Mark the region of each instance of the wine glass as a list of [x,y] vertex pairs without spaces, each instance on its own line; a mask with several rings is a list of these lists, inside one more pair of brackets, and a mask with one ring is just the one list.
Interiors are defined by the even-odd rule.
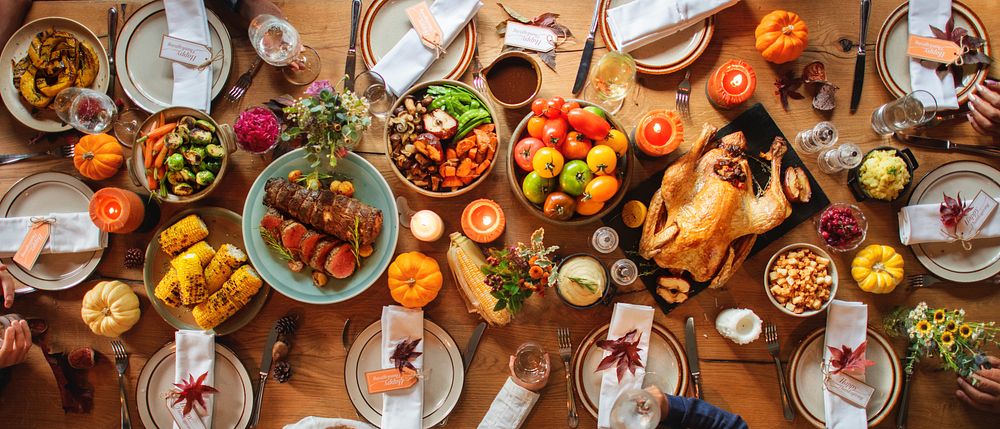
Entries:
[[60,119],[74,128],[86,134],[99,134],[109,129],[118,113],[117,108],[113,100],[105,93],[86,88],[70,87],[59,92],[52,103],[52,107]]
[[321,66],[319,55],[314,48],[303,45],[298,31],[285,19],[270,14],[261,14],[253,19],[248,28],[248,34],[252,44],[260,57],[269,64],[281,68],[286,80],[297,85],[304,85],[313,81],[318,77]]
[[661,387],[667,385],[667,380],[663,377],[654,372],[646,372],[643,377],[642,388],[629,389],[619,394],[611,409],[610,421],[612,429],[656,429],[661,421],[661,411],[660,404],[656,397],[646,389],[653,387],[662,390]]
[[629,54],[616,51],[610,51],[599,59],[589,79],[588,90],[588,99],[600,105],[611,114],[617,113],[621,108],[625,99],[636,88],[636,79],[637,68],[634,60]]
[[396,100],[396,96],[392,92],[388,90],[385,82],[382,76],[376,72],[369,70],[358,75],[354,81],[354,87],[350,89],[356,94],[366,99],[369,104],[369,112],[373,115],[381,119],[385,119],[389,114],[392,107]]
[[122,145],[132,148],[141,125],[149,115],[140,109],[130,108],[120,112],[114,123],[114,132],[116,137]]

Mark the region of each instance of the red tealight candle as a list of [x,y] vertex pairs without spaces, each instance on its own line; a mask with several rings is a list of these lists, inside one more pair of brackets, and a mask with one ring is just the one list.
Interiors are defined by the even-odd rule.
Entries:
[[676,150],[683,140],[683,123],[680,117],[676,112],[667,110],[652,110],[644,115],[638,122],[635,131],[635,144],[643,154],[654,157],[664,156]]
[[135,231],[142,224],[145,213],[145,209],[142,201],[138,194],[128,190],[117,188],[103,188],[95,193],[91,200],[89,207],[89,214],[94,224],[103,231],[111,233],[129,233]]
[[731,60],[719,67],[710,77],[706,85],[706,92],[710,102],[717,107],[723,109],[730,109],[747,101],[754,93],[756,86],[756,74],[749,64],[740,60]]
[[464,232],[471,240],[481,243],[488,243],[494,241],[501,235],[505,228],[505,217],[500,205],[490,199],[480,199],[472,202],[463,210],[461,223]]

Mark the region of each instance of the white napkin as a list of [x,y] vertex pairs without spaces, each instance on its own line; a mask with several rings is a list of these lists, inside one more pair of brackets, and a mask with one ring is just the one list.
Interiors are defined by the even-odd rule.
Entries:
[[[610,428],[610,414],[614,403],[621,392],[642,387],[649,346],[649,337],[651,332],[654,313],[654,309],[649,306],[617,303],[614,309],[607,337],[608,340],[617,340],[635,328],[640,335],[639,354],[644,367],[637,368],[634,375],[627,370],[619,383],[616,371],[613,367],[603,371],[599,402],[598,428]],[[608,356],[609,352],[605,351],[602,356]],[[586,367],[584,370],[593,370]]]
[[739,2],[739,0],[636,0],[629,3],[609,9],[607,13],[607,21],[613,37],[622,52],[628,52],[663,38],[679,32],[692,25]]
[[540,395],[517,384],[509,376],[504,385],[492,403],[487,413],[479,424],[478,429],[517,429],[521,427],[537,401]]
[[[912,90],[925,90],[933,95],[937,103],[937,110],[947,110],[959,108],[954,81],[950,72],[938,72],[936,63],[923,64],[920,60],[911,58],[909,66],[911,85]],[[913,0],[909,1],[908,26],[910,34],[926,37],[934,37],[930,29],[931,25],[943,30],[951,16],[952,10],[951,0]]]
[[[396,95],[400,95],[410,88],[430,67],[435,60],[435,52],[423,44],[415,30],[411,28],[397,44],[382,58],[377,63],[373,70],[383,78],[388,88]],[[451,45],[456,37],[476,14],[483,4],[480,0],[437,0],[429,7],[442,31],[442,45],[446,49],[452,49]]]
[[[184,40],[205,45],[211,50],[212,46],[204,0],[165,0],[164,3],[168,27],[169,35]],[[173,82],[172,105],[189,107],[206,112],[210,112],[212,80],[213,76],[211,66],[200,69],[176,62],[172,64]]]
[[351,420],[336,418],[326,418],[310,416],[304,418],[298,422],[293,424],[285,425],[282,429],[327,429],[333,427],[345,426],[354,429],[375,429],[374,427],[366,423]]
[[[394,364],[390,358],[398,343],[404,340],[424,339],[423,320],[423,311],[418,309],[409,309],[399,306],[384,306],[382,314],[382,339],[381,368],[395,368]],[[417,384],[411,388],[383,393],[383,407],[380,427],[396,429],[418,429],[422,428],[423,406],[423,381],[418,379]],[[410,361],[419,371],[423,366],[423,354]],[[415,350],[422,353],[424,349],[424,342],[420,341]]]
[[[215,351],[215,336],[212,332],[189,330],[178,330],[175,334],[176,358],[175,382],[179,383],[193,375],[196,381],[201,374],[209,373],[203,384],[222,389],[226,386],[216,386],[214,379]],[[206,408],[208,412],[207,421],[206,427],[212,428],[211,419],[213,407],[213,394],[205,395]],[[174,429],[178,429],[178,425],[173,424]]]
[[[903,207],[898,214],[899,233],[901,244],[910,245],[925,243],[950,242],[954,240],[944,233],[944,227],[941,222],[940,217],[939,204],[923,204]],[[995,211],[982,226],[976,239],[1000,237],[1000,216]],[[995,198],[999,203],[1000,198]]]
[[[825,360],[830,360],[830,353],[826,346],[838,348],[845,345],[855,349],[867,339],[867,307],[864,303],[833,300],[829,306],[823,354]],[[867,428],[868,424],[866,408],[856,406],[848,402],[839,396],[828,391],[824,387],[824,412],[827,429],[850,429]],[[864,382],[864,376],[851,375]],[[821,384],[824,380],[818,380]]]
[[[102,240],[101,231],[95,226],[88,213],[54,213],[44,217],[56,219],[50,226],[50,237],[41,254],[56,254],[89,252],[104,248],[107,244]],[[12,217],[10,218],[0,218],[0,258],[12,257],[17,251],[32,224],[31,217]]]

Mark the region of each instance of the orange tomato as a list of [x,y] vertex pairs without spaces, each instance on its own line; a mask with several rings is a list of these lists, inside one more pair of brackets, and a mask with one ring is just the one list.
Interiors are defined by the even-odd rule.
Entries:
[[592,141],[580,133],[572,130],[568,135],[560,150],[567,159],[574,160],[582,160],[586,158],[588,153],[592,147]]
[[617,154],[611,147],[603,145],[599,145],[591,148],[586,157],[587,164],[596,175],[610,175],[614,173],[617,163]]
[[589,182],[585,189],[584,198],[588,198],[597,202],[603,203],[614,197],[618,190],[618,180],[611,176],[598,176]]
[[544,147],[537,150],[532,158],[532,164],[535,172],[539,174],[543,178],[550,178],[558,176],[562,169],[564,164],[564,157],[556,148]]
[[539,116],[534,116],[530,118],[526,126],[529,136],[539,139],[543,138],[543,129],[546,119],[545,117]]
[[612,148],[617,154],[619,156],[625,155],[628,149],[629,143],[627,136],[622,132],[613,128],[606,138],[597,142],[598,145],[604,145]]
[[606,202],[597,201],[591,198],[586,198],[582,194],[579,198],[577,196],[576,213],[585,216],[593,215],[602,210]]

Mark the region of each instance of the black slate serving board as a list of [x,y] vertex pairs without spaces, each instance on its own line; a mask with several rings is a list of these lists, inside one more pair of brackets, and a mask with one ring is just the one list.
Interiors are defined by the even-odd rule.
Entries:
[[[830,203],[828,198],[789,142],[787,151],[782,160],[782,169],[791,166],[801,167],[808,177],[812,192],[812,197],[808,203],[802,204],[795,203],[790,217],[777,227],[759,236],[749,256],[752,256],[800,224],[821,211]],[[762,152],[767,152],[775,137],[786,138],[761,103],[754,105],[716,133],[715,140],[741,130],[744,134],[748,144],[747,157],[756,157]],[[652,261],[648,261],[638,256],[637,251],[642,228],[631,229],[625,226],[621,219],[621,206],[602,218],[604,224],[618,231],[620,246],[627,256],[640,266],[640,272],[647,272],[641,278],[647,290],[651,293],[663,312],[668,313],[679,304],[669,304],[656,294],[656,279],[662,275],[670,275],[668,271],[658,268]],[[659,189],[663,174],[663,169],[630,189],[623,201],[638,200],[648,204],[654,192]],[[751,159],[749,163],[755,186],[766,186],[770,176],[769,161],[758,159]],[[687,277],[691,285],[689,299],[708,287],[709,282],[695,282]]]

